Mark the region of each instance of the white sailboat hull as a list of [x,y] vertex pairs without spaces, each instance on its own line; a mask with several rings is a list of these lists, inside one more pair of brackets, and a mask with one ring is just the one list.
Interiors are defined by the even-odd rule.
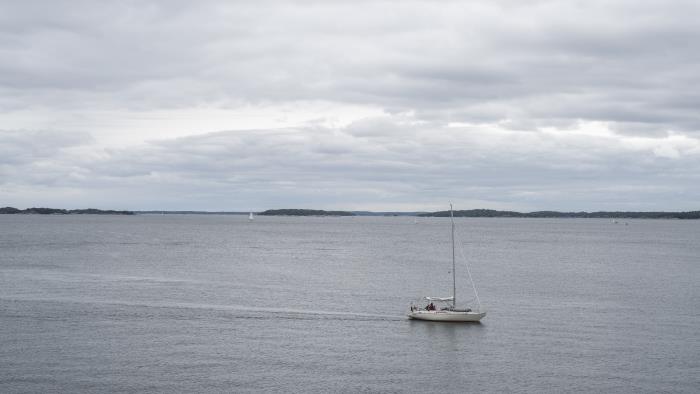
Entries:
[[413,319],[430,321],[453,322],[479,322],[486,314],[486,312],[473,312],[451,311],[434,311],[416,310],[408,314],[409,319]]

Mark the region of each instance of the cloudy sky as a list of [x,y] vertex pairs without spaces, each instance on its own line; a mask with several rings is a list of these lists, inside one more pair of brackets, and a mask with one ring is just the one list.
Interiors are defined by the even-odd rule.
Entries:
[[450,200],[460,209],[479,208],[531,210],[698,210],[700,202],[700,1],[234,1],[0,1],[0,206],[127,209],[257,210],[288,207],[363,210],[442,210]]

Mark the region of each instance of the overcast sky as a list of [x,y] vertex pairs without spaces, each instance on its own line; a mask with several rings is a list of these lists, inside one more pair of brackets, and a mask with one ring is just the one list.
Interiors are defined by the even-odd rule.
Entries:
[[452,200],[459,209],[484,208],[521,210],[699,210],[700,202],[700,1],[263,1],[0,1],[0,206],[115,209],[256,210],[285,207],[362,210],[439,210]]

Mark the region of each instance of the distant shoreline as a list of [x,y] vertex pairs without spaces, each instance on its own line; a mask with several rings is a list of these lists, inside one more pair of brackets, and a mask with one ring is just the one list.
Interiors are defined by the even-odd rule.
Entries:
[[258,213],[259,215],[266,216],[356,216],[353,212],[347,211],[329,211],[321,210],[299,209],[271,209],[273,210],[268,210]]
[[[700,219],[700,211],[673,212],[653,211],[644,212],[640,211],[618,211],[574,212],[540,211],[525,213],[513,211],[504,211],[485,209],[474,209],[470,210],[458,210],[453,212],[455,217],[521,218],[591,218],[616,219]],[[139,215],[146,214],[157,215],[176,214],[207,215],[249,215],[248,211],[243,212],[235,211],[169,211],[165,210],[159,211],[154,210],[144,211],[112,210],[104,210],[91,208],[70,210],[51,208],[35,208],[19,209],[11,207],[0,208],[0,214],[58,214],[62,215],[71,214],[126,215]],[[450,211],[425,212],[383,212],[361,211],[333,211],[302,209],[272,209],[252,214],[263,216],[331,216],[336,217],[359,216],[398,216],[421,217],[450,217]]]
[[134,215],[134,211],[128,211],[124,210],[120,211],[114,210],[103,210],[91,208],[85,209],[79,209],[71,210],[51,208],[28,208],[23,210],[11,207],[0,208],[0,214],[29,214],[52,215],[82,214],[109,215]]
[[[700,211],[676,212],[651,211],[647,212],[623,211],[569,212],[547,211],[540,211],[525,213],[510,211],[502,211],[483,209],[468,210],[453,211],[454,217],[502,217],[525,218],[594,218],[617,219],[700,219]],[[427,213],[418,215],[424,217],[446,217],[450,216],[450,211],[438,211],[440,212]]]
[[[616,219],[700,219],[700,211],[672,212],[648,211],[650,212],[631,211],[562,212],[554,211],[539,211],[527,213],[512,211],[503,211],[483,209],[453,211],[455,217],[517,218],[593,218]],[[450,217],[450,211],[424,212],[417,211],[413,212],[333,211],[302,209],[273,209],[260,212],[252,212],[253,214],[263,216],[380,216],[389,217],[393,216],[412,217]],[[226,215],[248,215],[250,212],[221,212],[199,211],[136,211],[137,214],[198,214],[209,215],[213,214]]]

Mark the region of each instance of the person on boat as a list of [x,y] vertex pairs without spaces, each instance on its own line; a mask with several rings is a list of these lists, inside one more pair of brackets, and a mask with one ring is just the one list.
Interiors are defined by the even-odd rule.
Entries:
[[432,311],[430,310],[435,310],[435,307],[433,303],[431,302],[426,308],[427,310]]

